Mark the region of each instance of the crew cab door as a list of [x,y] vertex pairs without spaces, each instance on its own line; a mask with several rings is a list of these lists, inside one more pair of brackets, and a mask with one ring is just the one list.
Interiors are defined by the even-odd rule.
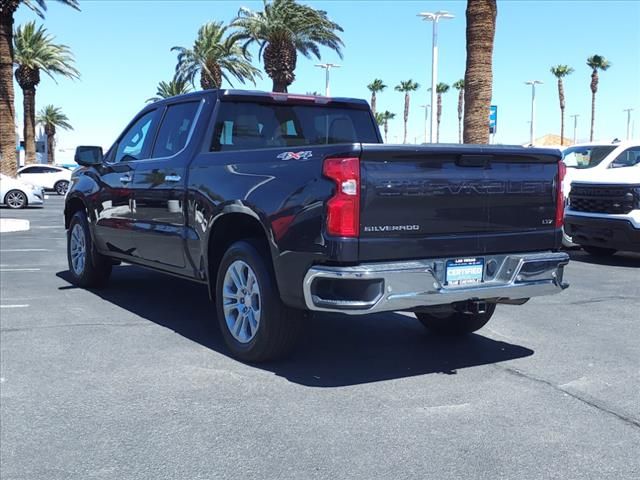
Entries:
[[136,162],[148,157],[157,124],[157,109],[145,111],[132,122],[107,154],[104,164],[99,170],[99,177],[100,189],[98,193],[97,206],[96,232],[95,239],[99,250],[106,251],[125,260],[136,257],[137,253],[132,233],[132,226],[133,220],[131,187],[134,179],[134,169]]
[[134,180],[132,184],[133,208],[133,229],[136,251],[141,259],[159,268],[183,269],[186,263],[184,242],[185,228],[184,204],[187,169],[191,153],[187,148],[202,102],[197,100],[169,104],[163,111],[157,135],[149,158],[135,162]]

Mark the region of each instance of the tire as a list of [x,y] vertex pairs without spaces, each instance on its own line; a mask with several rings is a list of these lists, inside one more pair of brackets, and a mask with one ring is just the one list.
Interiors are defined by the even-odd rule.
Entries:
[[9,208],[15,209],[19,209],[26,208],[28,204],[28,199],[25,193],[19,190],[11,190],[5,195],[4,202]]
[[582,246],[583,250],[590,254],[594,256],[603,257],[608,257],[614,255],[617,251],[616,249],[608,248],[593,246]]
[[84,211],[78,211],[72,217],[69,228],[67,232],[67,253],[69,270],[73,283],[84,288],[97,288],[103,286],[109,279],[112,269],[112,264],[108,258],[95,252],[94,249],[86,215]]
[[56,182],[54,186],[54,190],[55,190],[57,194],[62,196],[66,195],[69,186],[69,182],[65,180],[61,180],[57,182]]
[[450,312],[436,313],[415,312],[416,317],[428,330],[437,335],[454,336],[466,335],[474,332],[484,327],[491,318],[495,311],[496,304],[487,304],[487,309],[485,313],[473,314],[469,314],[456,311],[452,308]]
[[217,274],[215,294],[217,318],[225,342],[234,357],[242,361],[257,363],[272,360],[283,357],[293,349],[301,331],[302,321],[302,313],[284,305],[280,298],[269,254],[256,240],[250,239],[236,242],[229,247],[222,258]]

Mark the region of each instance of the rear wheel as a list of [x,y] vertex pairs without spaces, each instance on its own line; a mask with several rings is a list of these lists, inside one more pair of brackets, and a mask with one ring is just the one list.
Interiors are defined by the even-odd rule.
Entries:
[[16,209],[26,208],[28,204],[28,200],[26,194],[19,190],[12,190],[7,193],[5,197],[4,202],[9,208]]
[[608,248],[593,246],[582,246],[583,249],[588,253],[594,256],[605,257],[614,255],[617,251],[616,249]]
[[441,335],[456,336],[469,334],[478,330],[485,326],[492,316],[495,310],[496,304],[487,304],[485,313],[465,313],[456,311],[453,307],[449,310],[429,312],[415,312],[416,317],[427,329],[436,334]]
[[94,251],[86,215],[84,211],[78,211],[72,217],[67,234],[67,249],[69,270],[72,278],[73,283],[85,288],[93,288],[103,286],[107,281],[110,276],[112,269],[112,264],[108,258]]
[[301,330],[302,313],[284,305],[280,298],[269,254],[256,240],[243,240],[232,244],[223,256],[217,276],[216,287],[216,308],[219,325],[226,344],[234,356],[243,361],[258,362],[272,360],[286,355],[294,346]]
[[65,180],[61,180],[57,182],[56,182],[54,186],[55,192],[59,195],[65,195],[67,191],[69,186],[69,182]]

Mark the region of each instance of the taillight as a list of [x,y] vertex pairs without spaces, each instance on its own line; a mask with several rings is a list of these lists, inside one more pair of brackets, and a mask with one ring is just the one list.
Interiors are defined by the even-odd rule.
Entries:
[[558,229],[563,226],[564,218],[564,212],[565,202],[563,185],[566,172],[566,165],[561,160],[558,164],[558,179],[556,189],[557,187],[556,195],[557,199],[557,203],[555,225]]
[[336,182],[336,192],[327,203],[327,231],[330,235],[344,237],[359,237],[360,184],[360,171],[359,158],[326,158],[323,165],[323,174]]

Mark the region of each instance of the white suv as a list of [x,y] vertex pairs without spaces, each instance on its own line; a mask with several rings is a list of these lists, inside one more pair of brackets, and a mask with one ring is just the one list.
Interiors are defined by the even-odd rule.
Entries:
[[47,190],[53,190],[60,195],[65,195],[70,183],[72,173],[71,170],[61,167],[50,165],[31,164],[18,169],[17,173],[17,177],[26,182],[43,188]]
[[637,152],[629,150],[628,155],[612,165],[622,168],[612,168],[602,173],[599,179],[573,181],[565,216],[565,231],[571,236],[574,243],[578,244],[586,251],[594,255],[605,256],[612,255],[618,251],[629,251],[640,252],[640,147]]

